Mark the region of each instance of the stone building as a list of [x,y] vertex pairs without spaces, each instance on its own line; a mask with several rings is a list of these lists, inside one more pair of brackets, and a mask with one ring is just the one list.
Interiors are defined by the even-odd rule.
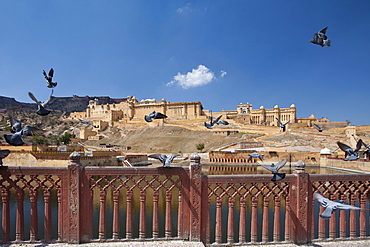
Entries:
[[136,119],[144,119],[144,116],[154,111],[160,112],[167,115],[168,119],[175,120],[206,119],[207,115],[203,111],[203,105],[199,102],[169,102],[164,99],[157,101],[154,99],[149,99],[138,101],[134,95],[133,97],[129,97],[123,102],[116,104],[109,104],[99,105],[97,99],[90,101],[85,112],[79,112],[71,113],[71,117],[76,118],[87,118],[91,120],[103,120],[109,122],[109,123],[121,121],[128,121]]
[[[134,120],[138,120],[143,121],[144,117],[153,111],[161,112],[167,116],[169,121],[184,120],[198,120],[205,121],[212,113],[208,110],[204,110],[201,102],[169,102],[164,99],[157,101],[154,99],[147,99],[138,101],[135,96],[129,97],[120,103],[106,104],[99,104],[99,99],[90,100],[85,112],[77,112],[71,113],[71,118],[79,118],[88,119],[92,121],[97,120],[108,122],[111,125],[118,122],[123,123]],[[257,124],[269,126],[278,126],[277,118],[281,120],[283,123],[288,122],[293,124],[297,122],[296,111],[296,107],[293,103],[289,108],[281,108],[277,105],[272,109],[266,109],[262,106],[258,109],[252,109],[252,104],[248,103],[244,104],[240,103],[235,110],[227,111],[223,110],[217,113],[213,113],[213,117],[221,113],[224,119],[231,119],[238,123],[247,124]]]
[[233,119],[237,122],[245,124],[255,124],[271,126],[277,126],[278,124],[277,118],[281,120],[284,123],[288,122],[291,123],[296,123],[297,119],[296,114],[296,107],[293,103],[289,108],[281,108],[277,105],[272,109],[265,109],[264,105],[257,109],[252,109],[252,104],[247,103],[245,104],[240,103],[237,107],[237,111],[221,111],[226,118]]

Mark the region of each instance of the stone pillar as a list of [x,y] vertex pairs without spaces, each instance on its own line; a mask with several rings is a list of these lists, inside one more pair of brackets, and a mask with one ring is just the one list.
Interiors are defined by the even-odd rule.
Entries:
[[292,222],[294,227],[291,229],[294,231],[292,235],[296,244],[306,244],[311,242],[311,238],[312,222],[311,217],[312,213],[312,209],[311,205],[313,205],[312,196],[312,186],[310,181],[309,174],[305,170],[306,165],[303,161],[299,160],[296,164],[295,170],[293,173],[296,177],[296,186],[292,186],[292,190],[296,190],[291,192],[291,203],[292,207],[291,216]]
[[190,223],[191,225],[190,230],[190,234],[189,241],[200,241],[201,239],[201,182],[201,170],[200,157],[197,153],[193,153],[190,157],[190,202],[191,206],[190,215]]

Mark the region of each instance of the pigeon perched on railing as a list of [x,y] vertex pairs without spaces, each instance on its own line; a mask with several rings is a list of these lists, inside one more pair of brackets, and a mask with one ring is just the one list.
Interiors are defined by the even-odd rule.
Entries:
[[320,193],[314,192],[313,196],[315,200],[317,200],[320,204],[321,206],[325,208],[324,212],[319,216],[322,218],[327,219],[331,218],[332,213],[336,210],[338,209],[341,210],[362,210],[364,209],[355,206],[344,204],[342,202],[335,202],[328,199],[322,196]]
[[11,132],[15,134],[4,134],[4,137],[7,143],[14,146],[20,146],[24,144],[23,137],[24,136],[33,136],[40,135],[45,132],[43,130],[36,127],[30,125],[26,125],[26,126],[22,128],[21,123],[20,121],[12,117],[11,118],[12,127]]
[[35,96],[30,92],[28,93],[30,98],[34,101],[35,101],[38,106],[38,110],[35,112],[39,115],[44,116],[49,114],[50,112],[50,110],[48,110],[44,107],[51,101],[53,93],[53,89],[49,97],[46,101],[42,102],[37,100]]
[[279,120],[281,119],[276,118],[277,122],[278,120],[279,126],[282,130],[284,133],[286,130],[286,126],[290,121],[290,120],[284,124]]
[[4,165],[3,164],[3,163],[2,159],[8,156],[10,152],[10,150],[0,150],[0,166]]
[[326,35],[326,30],[327,32],[328,27],[326,27],[320,31],[319,32],[314,34],[314,36],[313,40],[310,40],[311,43],[319,45],[322,47],[327,46],[327,47],[331,46],[331,42]]
[[287,163],[287,159],[285,159],[275,164],[273,162],[270,166],[268,165],[263,165],[261,166],[272,172],[273,176],[271,180],[272,181],[274,182],[279,181],[285,178],[286,174],[284,173],[279,173],[278,171]]
[[148,157],[153,158],[160,160],[163,164],[164,167],[170,167],[170,165],[174,159],[175,157],[180,156],[181,156],[181,155],[177,153],[173,153],[167,157],[166,155],[162,154],[153,154],[148,156]]
[[152,112],[148,115],[145,115],[144,118],[146,121],[147,122],[152,122],[154,118],[155,119],[162,119],[167,118],[167,116],[159,112],[154,111]]
[[54,69],[52,68],[50,69],[48,74],[44,71],[46,70],[43,70],[43,74],[48,84],[47,87],[49,88],[53,88],[57,86],[57,82],[54,82],[52,81],[54,73]]
[[252,161],[253,158],[259,158],[262,162],[262,158],[260,154],[256,152],[252,152],[254,153],[249,154],[248,162]]
[[[347,161],[353,161],[359,159],[359,155],[358,152],[360,149],[362,145],[362,139],[358,140],[356,145],[356,149],[354,150],[349,146],[348,145],[338,141],[337,144],[341,150],[345,152],[345,159],[342,160]],[[348,155],[348,159],[347,157]]]

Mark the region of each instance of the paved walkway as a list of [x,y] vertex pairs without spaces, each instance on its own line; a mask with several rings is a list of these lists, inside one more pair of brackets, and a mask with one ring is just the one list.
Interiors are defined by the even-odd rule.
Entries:
[[[198,242],[194,242],[182,241],[175,240],[173,241],[147,241],[139,242],[141,241],[129,242],[116,242],[102,243],[94,242],[96,243],[78,244],[65,244],[61,243],[55,244],[16,244],[0,245],[2,247],[60,247],[64,246],[71,247],[111,247],[109,246],[115,247],[119,246],[128,247],[142,247],[140,246],[149,247],[205,247],[202,243]],[[370,247],[370,240],[361,240],[357,241],[347,241],[325,242],[317,242],[305,245],[285,244],[272,244],[266,245],[262,244],[254,245],[250,244],[242,245],[237,245],[235,246],[258,247],[297,247],[301,246],[324,247]],[[228,244],[223,246],[229,246]]]

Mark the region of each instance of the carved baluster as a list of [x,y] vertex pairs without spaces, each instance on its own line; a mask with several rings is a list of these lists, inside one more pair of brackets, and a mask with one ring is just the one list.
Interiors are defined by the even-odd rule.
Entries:
[[140,239],[144,239],[146,234],[146,218],[145,205],[146,193],[145,191],[141,191],[140,194],[140,212],[139,229],[139,237]]
[[57,195],[58,211],[58,240],[60,241],[62,238],[62,229],[63,223],[62,218],[63,218],[62,201],[62,195],[60,187],[57,191]]
[[243,244],[244,243],[246,242],[246,201],[244,197],[241,197],[240,200],[240,213],[239,230],[239,243]]
[[[336,236],[336,213],[335,211],[332,215],[332,216],[329,221],[329,238],[334,239]],[[336,201],[336,197],[333,195],[331,195],[329,200]]]
[[215,231],[216,229],[215,237],[215,241],[218,245],[219,244],[222,242],[222,199],[218,197],[216,203],[216,222]]
[[[360,210],[360,237],[365,237],[366,235],[366,211],[364,210]],[[362,208],[366,208],[366,195],[364,194],[362,194],[360,198],[360,207]]]
[[[347,215],[346,217],[346,210],[340,210],[340,226],[339,224],[340,230],[340,238],[345,238],[347,235],[347,230],[346,225],[347,227],[346,221],[347,223],[346,219]],[[341,198],[341,200],[345,201],[346,200],[346,196],[342,195]]]
[[235,200],[233,198],[229,198],[228,209],[228,235],[227,240],[228,244],[230,244],[234,243],[234,206]]
[[[350,237],[356,237],[356,210],[350,210]],[[350,198],[351,205],[355,206],[356,199],[355,195],[351,195]]]
[[172,220],[171,215],[172,217],[171,201],[172,197],[172,193],[171,191],[167,191],[166,194],[166,212],[165,229],[165,236],[166,238],[170,238],[172,234]]
[[50,197],[51,199],[51,194],[49,190],[48,190],[44,192],[44,239],[46,242],[50,242],[52,237],[52,221],[51,206],[51,202]]
[[106,232],[106,191],[104,190],[103,189],[100,193],[100,203],[99,222],[99,234],[98,236],[100,240],[105,240],[106,236],[105,234]]
[[269,226],[269,216],[268,212],[269,208],[269,204],[270,198],[266,196],[265,195],[263,202],[264,200],[263,217],[262,234],[262,242],[268,242]]
[[[325,219],[324,219],[320,217],[319,218],[319,225],[318,238],[321,240],[325,239],[326,234],[324,233],[326,233],[325,224]],[[320,206],[320,215],[324,212],[325,208]]]
[[281,241],[280,234],[280,205],[281,199],[280,201],[280,196],[275,196],[274,207],[274,229],[273,240],[274,242],[279,241]]
[[256,196],[253,196],[252,199],[252,204],[251,221],[251,242],[253,243],[257,242],[258,228],[258,211],[257,206],[258,200]]
[[17,199],[17,203],[16,222],[16,241],[23,241],[24,239],[24,193],[23,189],[17,189],[17,193],[16,195]]
[[10,239],[10,211],[9,192],[7,189],[3,189],[2,192],[2,241],[4,242],[8,242]]
[[130,190],[128,191],[127,192],[127,196],[126,200],[127,208],[126,227],[126,237],[127,239],[131,239],[132,237],[132,206],[133,192],[134,191]]
[[30,242],[34,242],[37,240],[38,230],[38,215],[37,198],[38,198],[37,194],[38,194],[36,190],[34,190],[30,192],[30,200],[31,206],[30,215],[31,219],[30,234]]
[[286,206],[285,223],[285,235],[284,237],[286,242],[290,241],[290,237],[291,221],[291,216],[290,218],[291,212],[290,199],[288,195],[285,200],[286,200]]
[[159,196],[158,191],[154,191],[153,198],[153,238],[158,238],[159,236],[159,226],[158,209],[158,204]]
[[112,238],[115,239],[119,239],[120,226],[119,221],[119,201],[120,191],[118,190],[114,192],[113,197],[113,231]]
[[182,198],[181,189],[179,190],[178,203],[178,237],[180,237],[183,233],[184,229],[183,231],[183,214],[182,216],[183,209],[183,205]]

